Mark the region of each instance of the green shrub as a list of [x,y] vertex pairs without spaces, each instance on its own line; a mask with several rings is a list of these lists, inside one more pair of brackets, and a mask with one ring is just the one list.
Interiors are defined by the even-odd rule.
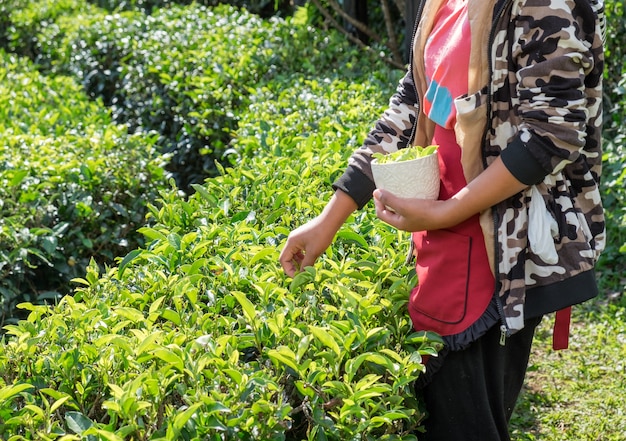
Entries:
[[88,99],[70,77],[44,78],[25,62],[0,52],[0,130],[4,135],[0,144],[0,272],[0,301],[2,316],[11,315],[15,304],[26,300],[36,302],[70,292],[69,280],[82,274],[90,259],[95,257],[102,265],[142,243],[135,229],[144,224],[146,202],[155,199],[157,188],[165,185],[163,162],[154,147],[156,135],[128,135],[124,127],[113,125],[109,114],[101,105]]
[[188,199],[181,199],[176,191],[162,192],[162,199],[149,208],[150,225],[139,230],[149,242],[120,259],[117,266],[101,273],[94,264],[78,282],[84,286],[54,307],[22,306],[30,311],[28,319],[9,327],[0,356],[0,410],[5,437],[78,433],[106,439],[354,439],[413,440],[423,417],[411,385],[423,368],[420,354],[434,354],[439,344],[435,336],[413,333],[406,309],[410,288],[415,282],[414,269],[404,264],[407,237],[377,220],[371,209],[359,213],[340,231],[334,244],[316,266],[289,280],[278,265],[278,250],[291,228],[318,214],[331,192],[330,184],[361,137],[387,95],[376,84],[294,79],[293,86],[276,92],[260,87],[241,125],[237,142],[240,148],[265,154],[243,155],[237,168],[223,170],[220,176],[210,180]]
[[626,141],[626,84],[626,60],[624,50],[626,46],[626,22],[623,2],[616,0],[608,0],[605,5],[607,12],[607,39],[605,49],[606,60],[605,77],[605,101],[604,146],[602,188],[602,194],[607,220],[607,247],[600,259],[598,269],[600,283],[604,292],[609,295],[618,295],[626,292],[626,287],[623,276],[626,272],[626,204],[626,170],[624,145]]
[[192,3],[196,3],[201,5],[214,7],[222,3],[227,4],[241,8],[245,8],[251,12],[262,16],[267,17],[281,13],[290,13],[292,9],[291,1],[285,0],[182,0],[87,0],[99,7],[112,12],[117,12],[125,10],[139,10],[148,13],[152,13],[157,9],[169,6],[173,4],[184,5],[188,5]]
[[172,160],[167,167],[183,190],[190,191],[190,183],[201,183],[206,177],[218,174],[215,162],[229,164],[231,136],[237,127],[239,115],[248,107],[250,88],[296,74],[346,76],[375,71],[381,62],[349,46],[338,33],[325,34],[291,20],[272,19],[265,21],[250,13],[227,6],[212,8],[196,5],[184,7],[176,5],[156,10],[151,16],[135,11],[109,15],[76,6],[65,15],[58,10],[54,21],[46,22],[51,13],[35,1],[20,13],[12,13],[16,35],[25,30],[16,41],[31,40],[36,41],[38,65],[46,72],[73,74],[93,98],[101,97],[106,105],[111,106],[115,122],[127,124],[131,131],[157,131],[161,136],[158,143],[162,152],[171,153]]
[[49,28],[58,28],[56,22],[66,17],[81,14],[89,15],[95,13],[96,9],[84,0],[4,0],[1,9],[5,25],[0,32],[0,40],[2,47],[19,55],[27,57],[38,63],[47,63],[48,55],[46,51],[47,40],[41,38],[42,32],[50,32]]

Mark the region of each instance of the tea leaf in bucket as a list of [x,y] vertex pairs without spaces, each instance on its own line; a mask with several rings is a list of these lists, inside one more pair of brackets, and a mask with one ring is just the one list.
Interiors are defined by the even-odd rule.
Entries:
[[401,149],[395,152],[387,154],[378,153],[378,152],[372,154],[372,158],[376,159],[379,164],[394,162],[406,161],[415,159],[433,154],[437,150],[438,146],[436,145],[430,145],[426,147],[417,146]]

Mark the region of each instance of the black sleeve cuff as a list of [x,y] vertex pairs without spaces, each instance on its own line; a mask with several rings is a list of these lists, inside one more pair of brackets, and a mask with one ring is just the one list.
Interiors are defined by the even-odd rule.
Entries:
[[334,190],[341,190],[349,195],[356,203],[359,209],[362,209],[372,198],[372,194],[375,188],[376,188],[374,182],[368,178],[365,174],[358,169],[350,166],[346,169],[343,175],[338,178],[332,186]]
[[541,182],[548,174],[537,159],[532,155],[521,140],[516,139],[503,150],[501,154],[501,159],[506,167],[514,176],[517,180],[527,185],[533,185]]

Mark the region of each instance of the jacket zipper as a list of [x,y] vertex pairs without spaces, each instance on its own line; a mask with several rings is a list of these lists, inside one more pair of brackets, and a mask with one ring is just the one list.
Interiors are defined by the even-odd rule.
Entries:
[[[415,18],[411,41],[411,47],[409,55],[409,70],[413,77],[413,44],[417,31],[418,26],[424,7],[426,0],[419,0],[418,9]],[[416,132],[420,110],[420,99],[415,82],[415,78],[413,78],[413,87],[415,95],[417,99],[417,113],[415,117],[415,122],[412,129],[407,145],[408,146],[413,144]],[[415,245],[411,235],[409,242],[409,247],[405,261],[405,265],[409,265],[413,258],[415,247]]]
[[[494,233],[494,256],[495,296],[495,300],[501,322],[500,327],[500,338],[499,342],[503,347],[506,343],[506,338],[511,336],[511,332],[506,321],[504,309],[500,295],[500,288],[498,262],[500,261],[499,250],[499,242],[497,233],[498,221],[498,214],[496,208],[492,206],[492,212]],[[492,88],[493,70],[492,49],[495,38],[496,23],[501,19],[506,6],[513,0],[503,0],[494,15],[488,41],[488,58],[489,78],[487,96],[487,113],[488,121],[483,138],[486,141],[486,135],[492,124],[491,112]],[[483,154],[483,166],[487,168],[487,161]]]
[[408,144],[413,144],[417,127],[418,120],[420,111],[420,98],[417,89],[415,85],[415,79],[413,76],[413,45],[414,41],[417,31],[426,0],[419,0],[418,8],[415,19],[415,22],[412,34],[411,43],[411,49],[409,55],[409,68],[411,75],[413,78],[413,87],[415,95],[417,99],[417,111],[416,118],[410,135]]

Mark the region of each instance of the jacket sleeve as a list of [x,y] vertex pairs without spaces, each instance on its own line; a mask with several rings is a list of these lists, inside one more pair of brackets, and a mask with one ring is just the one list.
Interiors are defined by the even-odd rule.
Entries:
[[416,91],[410,67],[407,73],[400,82],[396,91],[390,100],[388,109],[384,113],[367,136],[363,145],[354,152],[350,158],[346,170],[333,185],[334,190],[342,190],[354,199],[359,208],[363,208],[372,197],[372,193],[375,188],[371,171],[371,156],[373,152],[390,153],[410,145],[414,137],[415,126],[419,109]]
[[529,185],[541,182],[547,175],[557,173],[569,164],[578,160],[581,154],[596,154],[593,150],[599,151],[599,133],[601,122],[595,116],[601,114],[602,36],[598,31],[599,15],[588,0],[557,0],[550,2],[550,9],[543,3],[525,2],[517,17],[512,55],[518,87],[517,94],[519,102],[516,108],[521,122],[517,136],[502,152],[502,161],[519,181]]

